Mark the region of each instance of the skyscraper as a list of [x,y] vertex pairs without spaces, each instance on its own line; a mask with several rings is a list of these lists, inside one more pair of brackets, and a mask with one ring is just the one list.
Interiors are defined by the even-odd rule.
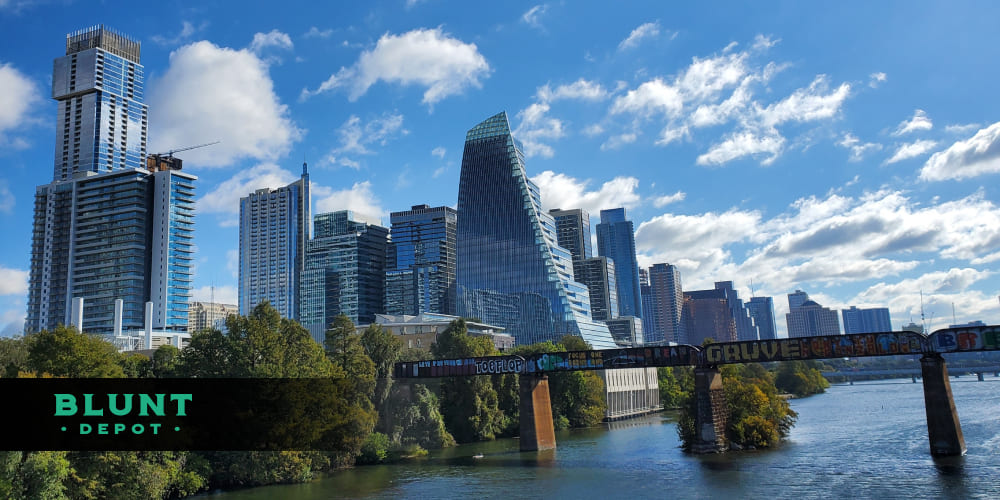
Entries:
[[861,333],[875,333],[892,331],[890,315],[888,308],[880,308],[860,309],[855,306],[851,306],[850,309],[844,309],[841,311],[844,325],[844,333],[848,334]]
[[659,327],[656,321],[655,315],[647,313],[653,308],[653,298],[652,289],[650,284],[648,270],[641,268],[639,270],[640,293],[642,305],[642,309],[645,313],[641,319],[642,323],[642,328],[645,333],[658,331]]
[[586,259],[592,256],[590,215],[585,210],[579,209],[553,209],[548,212],[555,218],[558,245],[569,250],[574,261]]
[[81,329],[91,333],[112,333],[116,322],[115,300],[122,299],[121,329],[138,330],[145,326],[145,302],[153,302],[151,326],[159,330],[186,331],[191,282],[192,242],[194,223],[194,176],[181,172],[181,159],[167,158],[159,162],[146,163],[146,107],[143,103],[143,66],[139,64],[140,42],[100,26],[66,35],[66,55],[55,60],[53,68],[53,98],[58,101],[56,145],[52,183],[36,187],[26,331],[37,331],[71,323],[71,299],[82,298],[85,304]]
[[641,305],[641,296],[639,287],[638,268],[635,246],[633,222],[627,219],[624,207],[600,211],[601,221],[597,226],[598,255],[612,258],[615,264],[618,291],[619,311],[621,316],[628,316],[643,317]]
[[606,257],[593,257],[573,261],[574,279],[587,286],[590,299],[592,318],[598,321],[607,321],[618,317],[618,304],[615,277],[615,269],[613,261]]
[[791,309],[786,318],[789,338],[799,337],[841,335],[840,326],[836,311],[824,307],[812,300],[807,300],[799,306]]
[[310,237],[310,197],[307,165],[303,163],[301,179],[278,189],[265,188],[259,189],[240,200],[239,259],[239,283],[238,288],[240,313],[245,315],[266,299],[284,318],[299,319],[300,284],[305,262],[306,244]]
[[305,270],[302,275],[300,309],[300,321],[312,334],[318,342],[323,343],[325,330],[338,314],[345,314],[357,325],[366,325],[375,321],[375,315],[384,312],[384,299],[386,248],[389,230],[377,224],[378,220],[348,211],[339,211],[316,215],[314,223],[315,235],[307,244]]
[[754,296],[745,304],[758,329],[759,335],[761,340],[770,340],[776,338],[776,325],[774,315],[773,301],[772,297],[760,297]]
[[684,300],[682,315],[686,337],[685,343],[693,345],[701,345],[705,339],[711,339],[716,342],[729,342],[738,340],[735,320],[725,295],[719,290],[699,290],[701,291],[683,292]]
[[392,315],[416,315],[426,312],[455,315],[456,240],[457,211],[449,207],[430,207],[426,205],[415,205],[409,211],[394,212],[390,215],[391,229],[391,240],[387,248],[385,297],[385,313]]
[[648,277],[650,284],[650,298],[648,302],[651,308],[644,309],[644,316],[650,318],[655,330],[644,333],[646,342],[656,342],[665,341],[681,343],[686,343],[686,336],[682,319],[682,312],[684,301],[680,272],[675,265],[660,263],[649,268]]
[[539,189],[526,175],[521,144],[512,137],[506,113],[502,112],[469,129],[466,137],[459,185],[457,242],[458,254],[458,315],[478,318],[483,322],[503,327],[522,344],[558,339],[566,334],[579,336],[596,348],[614,348],[615,344],[606,325],[592,320],[588,289],[572,278],[572,253],[557,244],[556,226],[553,217],[542,210]]
[[738,293],[733,287],[732,281],[722,281],[720,282],[715,282],[715,288],[723,293],[727,300],[736,325],[738,341],[759,340],[759,334],[753,319],[744,304]]
[[805,302],[809,300],[809,297],[807,293],[801,290],[796,290],[795,292],[787,295],[788,299],[789,311],[801,306]]

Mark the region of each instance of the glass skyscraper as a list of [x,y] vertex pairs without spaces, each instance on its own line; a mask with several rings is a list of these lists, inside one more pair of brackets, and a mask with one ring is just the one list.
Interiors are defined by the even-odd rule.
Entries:
[[850,308],[841,310],[845,334],[868,333],[876,333],[892,331],[890,315],[888,308],[878,308],[860,309],[855,306],[851,306]]
[[391,240],[388,246],[386,266],[385,313],[392,315],[417,315],[425,312],[455,315],[455,299],[457,211],[450,207],[430,207],[426,205],[417,205],[406,211],[394,212],[390,215],[391,231]]
[[485,323],[501,326],[522,345],[551,340],[556,341],[564,335],[578,335],[596,349],[616,347],[607,326],[592,320],[587,286],[573,280],[572,257],[569,251],[557,244],[556,227],[553,217],[541,209],[539,188],[527,177],[521,145],[512,137],[506,112],[501,112],[470,129],[466,136],[459,186],[457,239],[458,259],[457,286],[459,315],[476,318]]
[[621,316],[633,316],[642,318],[642,307],[635,244],[633,222],[626,219],[626,213],[624,208],[609,209],[600,212],[601,222],[597,226],[598,255],[612,258],[615,264],[618,293],[619,312]]
[[746,307],[758,328],[759,335],[761,340],[770,340],[776,338],[776,324],[774,314],[773,301],[773,297],[762,297],[754,296],[746,303]]
[[660,263],[649,268],[648,274],[650,299],[648,301],[649,308],[644,309],[644,320],[648,318],[653,329],[644,333],[647,342],[659,342],[664,341],[680,343],[686,343],[687,337],[682,319],[682,313],[684,301],[680,271],[675,265]]
[[194,176],[181,172],[181,160],[172,157],[158,163],[146,163],[146,107],[143,103],[143,67],[139,63],[140,43],[101,26],[66,35],[66,55],[55,60],[53,70],[53,98],[58,101],[57,130],[53,182],[36,188],[26,331],[31,332],[71,323],[71,299],[84,298],[82,330],[91,333],[113,333],[115,322],[115,299],[123,300],[121,323],[123,331],[144,328],[145,302],[153,302],[152,328],[185,332],[190,294],[194,220]]
[[309,178],[307,166],[304,162],[301,178],[287,186],[275,189],[267,188],[259,189],[240,200],[239,257],[239,280],[238,289],[240,314],[249,314],[255,306],[266,300],[285,318],[299,320],[300,280],[305,264],[306,246],[310,236],[310,205]]
[[309,241],[306,248],[306,263],[302,277],[300,308],[300,322],[307,328],[318,342],[323,343],[326,329],[337,315],[345,314],[357,325],[366,325],[375,322],[375,315],[383,312],[386,253],[388,229],[376,224],[378,220],[354,214],[348,210],[315,215],[314,238]]

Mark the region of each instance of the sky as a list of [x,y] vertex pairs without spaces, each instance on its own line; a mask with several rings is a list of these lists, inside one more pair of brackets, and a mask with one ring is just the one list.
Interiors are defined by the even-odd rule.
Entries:
[[715,281],[731,280],[742,296],[773,295],[779,336],[786,332],[787,294],[801,288],[826,307],[889,307],[894,329],[913,320],[934,329],[972,320],[1000,324],[1000,101],[995,96],[1000,73],[1000,3],[992,2],[642,2],[458,2],[403,0],[365,2],[156,2],[0,0],[0,235],[0,335],[18,335],[25,317],[34,188],[52,181],[56,104],[50,97],[52,60],[64,54],[66,33],[101,23],[141,41],[149,119],[149,154],[216,141],[220,143],[179,153],[185,171],[198,176],[194,299],[236,303],[239,198],[261,187],[278,187],[297,179],[306,160],[311,176],[314,214],[347,208],[383,218],[417,204],[455,206],[465,131],[490,116],[506,110],[516,137],[524,143],[527,173],[540,186],[544,208],[586,208],[597,224],[600,209],[624,206],[635,225],[639,265],[667,262],[679,266],[684,290],[712,288]]

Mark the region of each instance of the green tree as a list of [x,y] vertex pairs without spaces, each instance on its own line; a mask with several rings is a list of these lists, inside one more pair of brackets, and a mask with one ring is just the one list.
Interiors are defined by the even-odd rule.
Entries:
[[816,367],[817,362],[795,361],[786,361],[778,364],[777,370],[774,376],[775,384],[780,391],[792,394],[798,397],[803,397],[824,392],[829,387],[829,383]]
[[660,397],[660,401],[664,408],[680,408],[694,389],[694,384],[693,369],[689,367],[661,367],[657,369]]
[[327,358],[346,373],[347,377],[358,385],[359,391],[371,401],[375,385],[375,365],[365,352],[364,348],[361,343],[361,336],[357,334],[356,328],[352,321],[345,314],[339,314],[334,320],[330,327],[326,331],[324,345]]
[[390,399],[395,402],[389,424],[392,430],[390,436],[392,443],[402,449],[436,449],[456,445],[454,437],[447,431],[437,396],[423,384],[404,383],[394,385]]
[[177,347],[170,345],[163,345],[154,352],[151,359],[151,368],[153,376],[157,378],[171,378],[176,376],[181,352]]
[[[494,439],[504,428],[504,416],[498,405],[498,395],[489,377],[446,377],[440,383],[440,401],[446,427],[459,443]],[[495,354],[495,347],[488,337],[472,337],[468,335],[465,320],[459,319],[454,321],[441,333],[431,348],[432,355],[440,359],[445,359],[487,356]]]
[[36,371],[39,375],[47,373],[55,376],[85,378],[120,378],[126,375],[121,365],[123,357],[112,344],[98,337],[80,333],[74,327],[59,326],[51,330],[46,330],[27,336],[28,352],[27,364],[29,369]]
[[52,500],[68,498],[66,484],[73,475],[73,470],[67,457],[67,452],[59,451],[23,452],[5,451],[0,453],[0,497],[14,499],[35,499]]
[[27,344],[23,338],[0,338],[0,377],[16,378],[18,371],[27,371],[28,351]]
[[385,433],[391,432],[387,422],[392,411],[388,408],[389,397],[393,382],[393,369],[400,356],[402,349],[402,342],[399,338],[388,331],[382,329],[380,325],[373,323],[366,328],[361,336],[360,341],[367,356],[372,360],[375,370],[375,386],[372,401],[378,413],[378,423],[376,427],[380,432]]

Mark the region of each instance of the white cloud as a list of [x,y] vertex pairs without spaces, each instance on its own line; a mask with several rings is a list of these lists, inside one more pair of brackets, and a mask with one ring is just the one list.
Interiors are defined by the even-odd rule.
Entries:
[[233,279],[238,279],[239,275],[239,253],[238,249],[231,249],[226,252],[226,268],[230,273]]
[[861,161],[867,153],[882,150],[882,145],[875,143],[862,143],[860,139],[850,133],[845,133],[841,141],[836,144],[851,151],[849,161],[854,162]]
[[435,156],[441,159],[443,159],[446,154],[446,149],[440,146],[435,148],[431,151],[431,155]]
[[982,128],[982,125],[978,123],[972,123],[968,124],[954,124],[945,126],[946,133],[953,134],[964,134],[972,132]]
[[698,156],[696,163],[700,165],[712,166],[721,165],[730,161],[747,156],[765,156],[761,161],[761,165],[768,165],[774,162],[781,154],[785,140],[775,129],[770,128],[760,131],[745,130],[730,134],[721,142],[715,144],[705,153]]
[[384,146],[398,134],[404,135],[409,134],[407,130],[402,128],[404,116],[400,114],[385,113],[380,117],[371,119],[368,123],[362,124],[359,117],[352,114],[338,130],[341,140],[341,145],[332,152],[337,153],[370,154],[374,153],[366,147],[375,144]]
[[371,181],[357,182],[349,189],[334,191],[332,189],[318,186],[313,190],[313,194],[316,199],[316,213],[325,213],[343,210],[351,210],[360,214],[384,218],[389,214],[381,205],[379,200],[372,189]]
[[875,72],[870,75],[869,87],[873,88],[877,88],[879,85],[887,80],[887,75],[883,72]]
[[634,143],[637,139],[638,135],[633,132],[629,132],[616,135],[609,137],[607,141],[603,143],[600,147],[601,150],[612,150],[620,148],[624,145]]
[[583,134],[589,137],[593,137],[601,134],[604,132],[604,128],[599,124],[593,124],[588,126],[583,130]]
[[443,166],[436,169],[435,170],[432,174],[432,178],[437,178],[444,174],[448,168]]
[[933,127],[932,121],[927,117],[926,112],[920,109],[916,109],[913,116],[910,120],[906,120],[900,123],[896,130],[892,135],[895,136],[899,136],[917,131],[931,130]]
[[541,141],[562,138],[565,134],[562,121],[558,119],[547,116],[550,106],[546,102],[532,104],[528,107],[518,112],[517,116],[521,121],[517,128],[513,131],[513,135],[523,143],[525,149],[524,154],[528,157],[538,156],[549,158],[555,154],[553,148]]
[[356,63],[351,68],[342,68],[319,86],[315,91],[303,90],[302,98],[343,87],[349,88],[348,98],[352,101],[357,100],[373,85],[379,81],[399,84],[404,86],[415,85],[426,87],[422,102],[430,106],[450,95],[460,94],[468,87],[481,87],[480,79],[489,76],[490,68],[486,60],[479,52],[475,44],[467,44],[444,33],[439,28],[414,30],[400,35],[385,34],[378,41],[374,49],[362,53]]
[[920,171],[920,179],[930,181],[957,180],[1000,172],[1000,121],[980,130],[970,139],[956,142],[947,149],[933,154]]
[[309,30],[302,36],[305,38],[329,38],[333,33],[332,29],[321,30],[315,26],[311,26]]
[[791,121],[798,122],[804,122],[830,118],[836,115],[843,103],[849,95],[851,86],[843,82],[837,89],[830,91],[827,77],[819,74],[807,88],[796,90],[793,94],[778,102],[770,105],[761,111],[762,122],[766,125],[772,126]]
[[891,164],[908,159],[924,155],[930,152],[937,147],[938,143],[932,140],[919,140],[912,143],[901,144],[893,155],[883,163],[887,164]]
[[542,29],[541,21],[541,17],[548,11],[548,4],[542,4],[540,5],[536,5],[531,8],[522,15],[521,20],[524,23],[532,27]]
[[214,292],[212,286],[204,286],[192,290],[192,296],[190,300],[200,302],[210,302],[214,300],[215,303],[223,304],[238,305],[238,291],[236,287],[231,285],[214,286]]
[[15,197],[9,188],[8,183],[5,179],[0,179],[0,213],[12,214],[16,203]]
[[661,208],[669,204],[678,202],[683,201],[686,197],[686,192],[678,191],[672,194],[661,196],[656,198],[653,203],[656,208]]
[[654,22],[647,22],[637,27],[619,44],[618,49],[620,50],[624,50],[636,47],[644,40],[657,37],[660,33],[660,26],[658,21]]
[[287,106],[281,103],[274,91],[267,65],[252,52],[219,47],[206,40],[182,47],[171,53],[168,70],[151,85],[149,102],[150,116],[150,151],[154,152],[219,140],[219,144],[186,152],[183,156],[186,164],[192,167],[213,167],[228,166],[242,159],[273,160],[285,155],[303,133],[290,118]]
[[238,224],[239,204],[240,198],[245,197],[258,189],[265,188],[277,188],[285,186],[298,179],[297,175],[272,163],[264,163],[248,169],[241,169],[232,177],[222,182],[213,190],[197,200],[197,206],[198,212],[204,214],[211,213],[218,214],[223,217],[221,225],[226,226],[234,226]]
[[20,146],[28,146],[22,138],[7,138],[7,132],[21,130],[30,112],[40,99],[38,85],[10,64],[0,63],[0,116],[0,148],[12,146],[19,150],[24,148]]
[[684,102],[679,89],[666,83],[661,79],[657,78],[650,81],[645,82],[635,89],[629,91],[626,95],[616,98],[611,108],[611,114],[630,113],[646,117],[656,114],[663,114],[669,116],[677,116],[683,108]]
[[293,49],[293,43],[289,35],[276,29],[266,33],[255,33],[252,41],[250,45],[250,50],[258,54],[267,48],[272,47],[284,50],[289,50]]
[[[23,335],[23,329],[26,316],[24,307],[18,307],[13,309],[9,309],[3,312],[0,316],[0,337],[11,337]],[[14,301],[19,305],[24,305],[19,301]]]
[[537,96],[540,101],[545,102],[549,102],[564,99],[576,99],[593,101],[602,100],[608,97],[608,91],[597,82],[589,81],[581,78],[570,84],[559,85],[554,91],[548,84],[537,89]]
[[155,43],[162,46],[174,46],[183,43],[200,31],[207,27],[207,23],[203,23],[197,27],[189,21],[182,21],[182,27],[180,32],[175,36],[171,37],[167,37],[158,34],[151,37],[151,40]]
[[639,182],[635,177],[628,177],[620,176],[605,182],[595,191],[588,191],[591,180],[580,180],[561,173],[546,170],[530,179],[539,186],[542,197],[541,201],[544,210],[559,208],[566,209],[582,208],[593,214],[597,214],[602,209],[618,207],[631,208],[639,204],[640,198],[636,192]]
[[27,294],[28,286],[29,271],[9,268],[0,265],[0,296],[13,295],[21,296]]

